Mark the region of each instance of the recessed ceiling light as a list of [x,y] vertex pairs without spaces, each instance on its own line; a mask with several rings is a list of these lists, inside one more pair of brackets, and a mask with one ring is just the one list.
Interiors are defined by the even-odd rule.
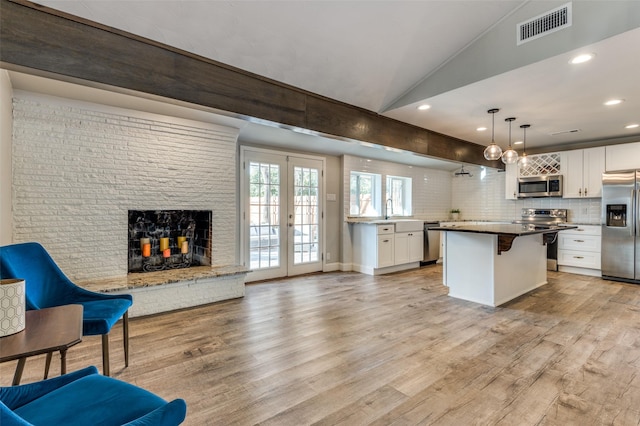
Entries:
[[625,100],[619,99],[612,99],[610,100],[605,102],[604,105],[609,106],[617,105],[623,102]]
[[517,141],[512,144],[517,145],[523,144],[523,141]]
[[488,129],[485,127],[478,127],[476,130],[480,132],[485,131]]
[[636,123],[632,124],[630,124],[624,127],[627,129],[631,129],[640,127],[640,125]]
[[422,104],[417,107],[417,109],[422,111],[427,110],[431,108],[431,106],[427,104]]
[[591,60],[595,55],[596,54],[589,53],[587,54],[581,54],[576,56],[570,60],[571,65],[572,64],[579,64],[587,62]]

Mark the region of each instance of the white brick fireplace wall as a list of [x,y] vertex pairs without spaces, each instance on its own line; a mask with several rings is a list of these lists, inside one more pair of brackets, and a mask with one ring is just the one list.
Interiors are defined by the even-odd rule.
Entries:
[[127,210],[132,209],[187,209],[212,210],[212,265],[237,264],[236,229],[237,225],[236,160],[238,130],[216,125],[68,100],[23,92],[16,92],[13,103],[13,242],[37,241],[43,244],[66,274],[73,280],[85,280],[127,276]]

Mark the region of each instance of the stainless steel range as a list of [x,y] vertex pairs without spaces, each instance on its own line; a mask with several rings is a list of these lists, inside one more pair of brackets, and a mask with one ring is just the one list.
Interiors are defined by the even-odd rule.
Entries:
[[[567,222],[567,209],[546,209],[522,208],[521,219],[514,221],[514,223],[525,224],[530,224],[536,226],[556,226]],[[551,242],[547,242],[547,269],[550,270],[557,271],[558,267],[557,262],[558,252],[557,233],[556,238]]]

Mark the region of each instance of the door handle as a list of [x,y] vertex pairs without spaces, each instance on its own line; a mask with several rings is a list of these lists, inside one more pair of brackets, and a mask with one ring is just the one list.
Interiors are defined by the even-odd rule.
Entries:
[[[637,217],[638,211],[638,207],[636,204],[637,201],[636,192],[635,188],[631,190],[631,210],[632,218],[636,217],[636,222],[638,221]],[[631,222],[630,225],[630,236],[635,236],[636,232],[634,228],[638,227],[636,223]]]

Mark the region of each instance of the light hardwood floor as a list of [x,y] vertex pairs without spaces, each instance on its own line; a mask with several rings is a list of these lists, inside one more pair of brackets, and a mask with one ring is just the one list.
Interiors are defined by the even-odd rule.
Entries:
[[[247,285],[246,298],[175,312],[131,320],[131,367],[123,369],[120,325],[115,326],[111,337],[112,375],[150,390],[167,399],[182,397],[188,402],[187,425],[310,425],[432,425],[640,425],[640,286],[563,273],[549,272],[549,284],[496,309],[450,298],[441,283],[441,266],[433,265],[417,270],[376,277],[354,273],[328,273]],[[91,336],[68,351],[69,372],[88,365],[100,366],[100,338]],[[44,357],[28,359],[22,382],[38,380],[42,373]],[[10,383],[14,362],[0,365],[2,386]],[[52,363],[52,375],[59,374],[59,363]]]

